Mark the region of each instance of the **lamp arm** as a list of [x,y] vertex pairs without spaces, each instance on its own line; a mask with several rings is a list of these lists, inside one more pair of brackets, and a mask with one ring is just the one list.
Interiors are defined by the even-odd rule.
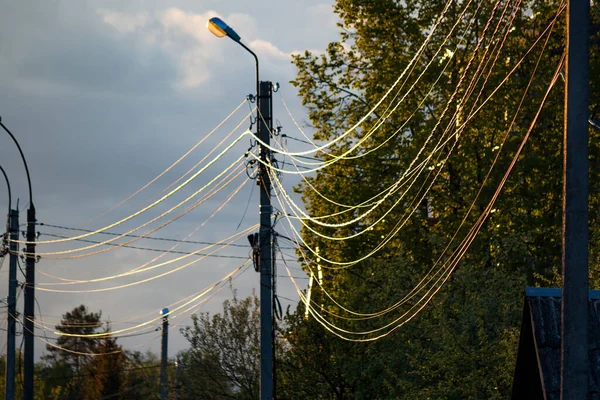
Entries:
[[258,105],[259,83],[259,61],[257,55],[248,47],[243,43],[240,41],[236,41],[236,42],[250,53],[251,53],[255,60],[256,68],[255,72],[256,80],[256,91],[257,103]]
[[0,120],[0,125],[10,136],[16,145],[19,151],[23,161],[25,168],[27,176],[28,183],[29,189],[29,195],[30,207],[33,208],[32,189],[30,175],[27,163],[21,147],[15,137],[7,127],[1,122],[1,117]]
[[1,165],[0,166],[0,170],[4,176],[5,178],[8,190],[8,203],[9,213],[12,208],[11,201],[12,196],[11,195],[11,189],[9,180],[7,175],[5,171]]

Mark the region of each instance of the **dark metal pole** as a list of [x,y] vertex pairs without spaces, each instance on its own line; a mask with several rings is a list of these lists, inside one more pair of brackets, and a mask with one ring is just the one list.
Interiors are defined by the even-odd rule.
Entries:
[[165,400],[167,397],[167,375],[168,353],[168,315],[169,311],[168,308],[164,308],[161,313],[163,316],[161,350],[161,359],[160,382],[160,399]]
[[24,381],[24,400],[34,400],[34,296],[35,274],[35,234],[36,212],[32,202],[27,212],[27,229],[26,238],[27,242],[26,249],[26,282],[24,292]]
[[18,251],[18,237],[19,231],[18,210],[10,210],[9,218],[10,222],[9,228],[10,238],[9,251],[10,249],[9,280],[9,285],[7,302],[8,306],[7,344],[6,374],[5,395],[5,400],[14,400],[15,396],[15,376],[16,354],[16,321],[17,317],[16,306],[17,269]]
[[16,287],[17,281],[16,277],[18,250],[18,231],[19,233],[18,210],[12,210],[12,196],[10,182],[4,169],[0,165],[0,170],[4,177],[7,185],[8,193],[8,210],[7,231],[9,235],[9,283],[7,303],[8,307],[7,324],[7,352],[5,378],[5,400],[13,400],[15,396],[16,334]]
[[[254,57],[255,61],[255,70],[256,90],[256,95],[259,96],[259,61],[257,55],[249,48],[243,43],[240,41],[235,41],[246,50]],[[260,101],[257,101],[257,108],[259,105]],[[259,129],[261,128],[256,128]]]
[[588,152],[589,19],[590,17],[589,0],[569,0],[567,12],[567,49],[565,109],[564,161],[563,202],[563,268],[561,378],[561,399],[566,400],[588,398],[589,355],[588,334]]
[[[271,198],[271,183],[267,167],[263,163],[270,164],[271,152],[265,145],[260,144],[260,156],[261,162],[259,168],[260,202],[260,226],[259,235],[260,257],[260,303],[261,325],[261,379],[260,396],[261,400],[272,400],[273,396],[273,342],[272,331],[273,327],[272,314],[273,310],[272,303],[272,238],[271,217],[272,213]],[[269,145],[272,125],[271,105],[272,101],[272,83],[268,82],[259,82],[258,103],[258,136],[264,144]]]
[[[2,166],[0,164],[0,171],[3,175],[5,179],[7,185],[8,195],[8,201],[9,219],[10,217],[10,212],[12,208],[12,196],[10,182],[6,173]],[[11,226],[7,225],[7,228],[11,228],[9,227]],[[10,222],[8,220],[8,225]]]

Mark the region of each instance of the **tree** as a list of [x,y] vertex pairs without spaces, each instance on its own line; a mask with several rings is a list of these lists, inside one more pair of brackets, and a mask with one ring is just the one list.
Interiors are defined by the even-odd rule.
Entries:
[[[445,1],[338,0],[334,8],[340,17],[341,41],[330,44],[325,54],[316,55],[306,52],[293,58],[298,70],[296,84],[319,141],[336,139],[369,112],[398,77],[402,75],[400,97],[389,97],[360,126],[317,157],[329,161],[362,140],[360,149],[315,174],[297,187],[311,216],[333,215],[321,221],[337,224],[361,215],[365,207],[350,208],[339,204],[360,205],[398,181],[411,166],[417,165],[429,154],[432,160],[412,185],[391,196],[365,218],[347,226],[323,227],[311,220],[302,229],[303,240],[313,249],[319,248],[323,268],[337,268],[323,260],[345,261],[363,257],[392,231],[390,242],[375,254],[347,269],[333,269],[323,288],[343,306],[364,314],[379,310],[409,294],[442,255],[455,253],[467,230],[484,211],[534,117],[564,51],[564,16],[553,25],[560,1],[493,2],[451,2],[436,31],[432,28],[447,5]],[[505,398],[510,395],[524,286],[551,280],[560,264],[563,87],[561,80],[554,86],[522,153],[491,213],[447,283],[422,312],[381,341],[365,344],[340,342],[312,320],[303,320],[303,305],[293,315],[288,336],[290,342],[291,384],[298,384],[307,376],[323,383],[321,396],[343,398]],[[365,322],[339,319],[327,314],[348,315],[318,290],[312,294],[330,321],[349,331],[376,329],[410,309],[417,300],[409,301],[382,319]],[[598,131],[590,131],[590,182],[600,182]],[[598,13],[593,14],[591,71],[598,70]],[[598,237],[598,196],[592,198],[590,219],[593,239]],[[401,75],[429,34],[433,34],[422,55],[414,60],[415,72]],[[517,66],[535,39],[548,30],[552,32],[542,52],[544,40]],[[299,258],[307,270],[316,265],[316,256],[307,251],[308,256]],[[514,67],[512,75],[484,106],[483,101]],[[347,240],[327,240],[315,232],[338,238],[362,232],[361,236]],[[600,92],[591,93],[591,110],[598,110]],[[600,85],[600,74],[590,75],[592,88]],[[314,394],[317,389],[307,381],[303,390]],[[416,77],[431,60],[432,64],[419,81]],[[321,370],[335,373],[334,377],[314,375]],[[412,92],[399,104],[402,94],[414,84]],[[440,138],[448,144],[433,152]],[[398,106],[393,114],[381,111]],[[598,257],[598,248],[592,248],[592,257]],[[454,26],[462,12],[465,16]]]
[[159,395],[160,360],[157,355],[149,351],[144,353],[137,351],[126,351],[124,359],[124,376],[122,396],[123,400],[150,399],[158,399]]
[[[89,374],[86,378],[86,393],[89,398],[103,398],[120,394],[123,387],[125,358],[122,348],[117,344],[116,339],[110,336],[103,336],[96,350],[100,356],[96,356],[90,361],[89,370]],[[111,329],[110,324],[107,323],[104,333],[110,333]]]
[[57,391],[66,399],[86,398],[86,387],[85,383],[87,375],[92,372],[91,363],[93,357],[89,354],[97,354],[100,341],[98,337],[81,337],[76,335],[94,335],[101,326],[101,313],[91,313],[85,305],[81,305],[64,314],[60,323],[55,327],[57,331],[67,335],[58,336],[55,345],[47,344],[46,348],[48,353],[41,358],[46,362],[42,370],[43,375],[55,379],[48,391]]
[[[121,347],[117,343],[116,339],[110,335],[110,326],[108,322],[103,332],[97,332],[102,327],[101,312],[95,313],[88,310],[86,306],[81,305],[64,314],[60,323],[55,329],[63,334],[56,341],[56,345],[47,344],[47,349],[49,353],[43,356],[39,368],[40,382],[45,382],[43,386],[44,398],[61,399],[95,399],[109,396],[113,397],[119,395],[123,387],[125,363],[125,356]],[[94,335],[98,333],[103,333],[100,337]]]
[[182,394],[188,398],[219,399],[254,399],[259,397],[259,378],[260,336],[259,301],[255,295],[242,300],[238,299],[234,291],[233,299],[223,302],[223,314],[215,314],[211,318],[207,312],[192,316],[192,326],[181,330],[191,347],[181,354],[181,370]]
[[49,354],[43,357],[48,360],[52,360],[56,362],[63,362],[70,366],[77,375],[82,372],[84,367],[92,358],[88,353],[97,353],[100,342],[99,338],[95,337],[70,336],[73,335],[93,335],[102,327],[101,318],[101,312],[97,313],[90,312],[85,305],[81,305],[64,314],[60,323],[55,327],[57,331],[65,335],[60,335],[56,342],[56,346],[49,345],[45,346]]

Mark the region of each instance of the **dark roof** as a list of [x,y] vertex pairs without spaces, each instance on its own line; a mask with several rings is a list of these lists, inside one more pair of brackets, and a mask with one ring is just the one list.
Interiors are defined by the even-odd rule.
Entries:
[[[512,399],[551,400],[560,400],[561,336],[561,289],[556,288],[527,288],[525,295],[525,304],[512,392]],[[600,400],[600,291],[589,291],[589,355],[590,359],[589,392],[588,399]]]

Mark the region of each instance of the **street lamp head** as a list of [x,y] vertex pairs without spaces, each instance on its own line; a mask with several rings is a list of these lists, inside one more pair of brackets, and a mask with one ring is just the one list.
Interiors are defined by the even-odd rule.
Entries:
[[222,37],[227,36],[234,40],[234,41],[239,42],[241,39],[239,35],[221,19],[217,17],[213,17],[207,22],[207,26],[208,30],[218,37]]

